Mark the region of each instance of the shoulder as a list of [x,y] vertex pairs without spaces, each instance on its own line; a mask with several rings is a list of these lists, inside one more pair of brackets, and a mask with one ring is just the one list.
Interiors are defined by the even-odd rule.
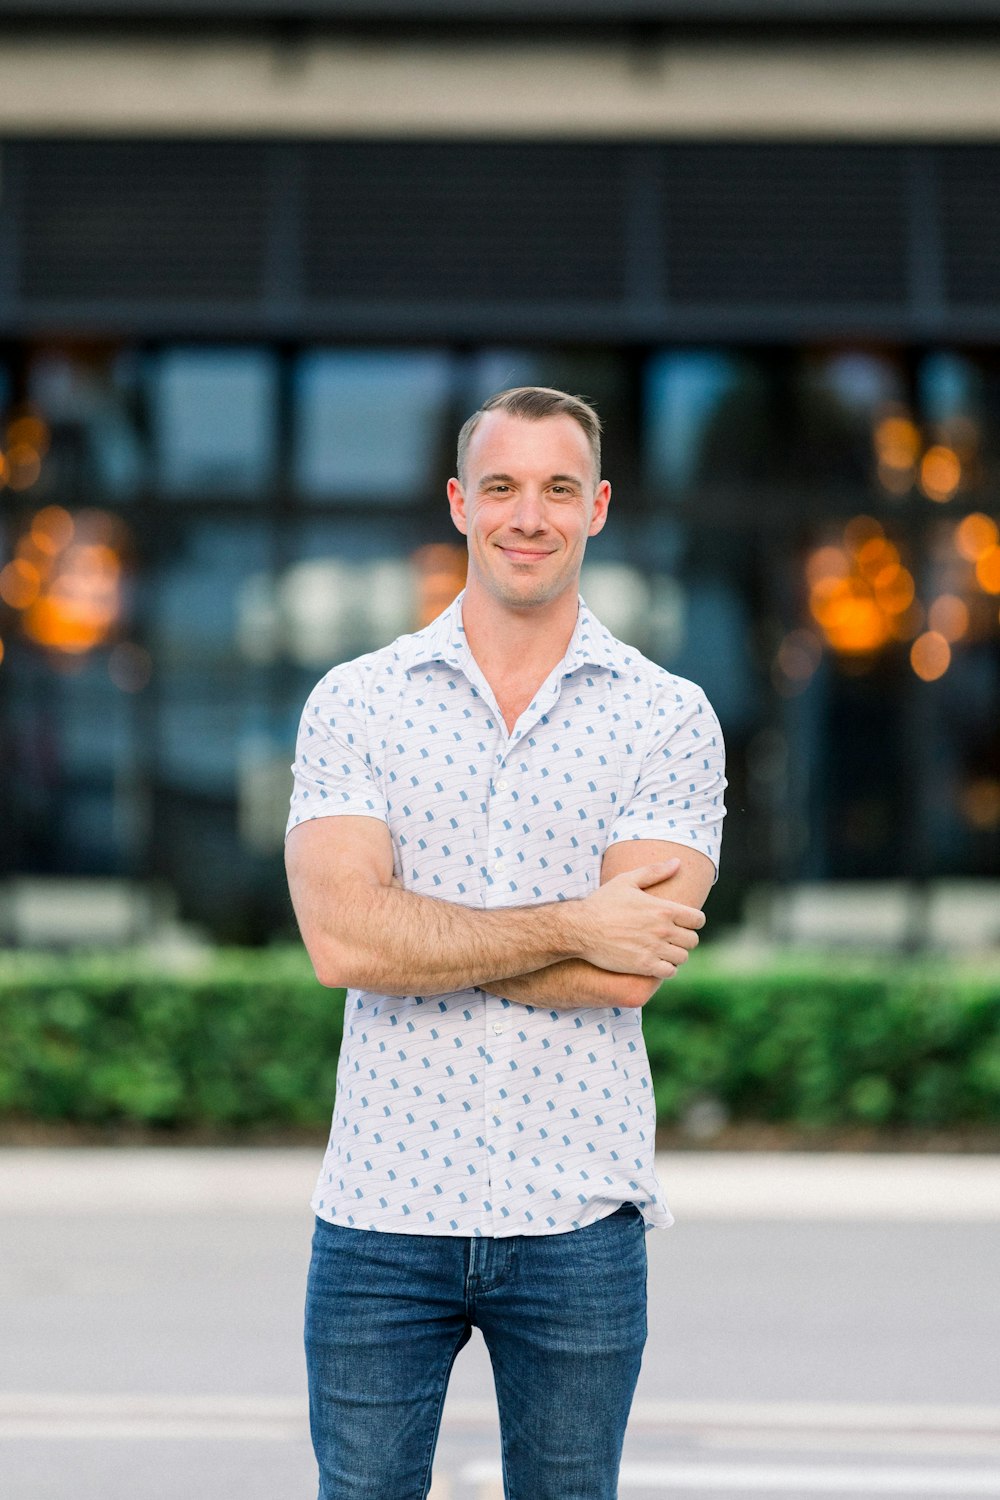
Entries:
[[704,690],[696,682],[673,673],[646,657],[636,648],[609,635],[607,639],[613,650],[613,692],[625,700],[645,705],[654,718],[682,721],[694,714],[705,714],[716,718]]
[[391,695],[393,685],[404,677],[413,655],[413,643],[418,636],[404,635],[385,646],[334,666],[318,681],[308,697],[306,712],[319,713],[338,704],[342,711],[352,709],[358,712],[376,713],[381,701]]

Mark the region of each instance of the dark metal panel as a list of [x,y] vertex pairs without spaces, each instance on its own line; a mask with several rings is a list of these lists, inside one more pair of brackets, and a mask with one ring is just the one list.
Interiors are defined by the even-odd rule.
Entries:
[[905,156],[890,146],[746,144],[676,146],[665,149],[666,274],[671,304],[772,305],[877,305],[887,310],[902,305],[907,297],[906,252],[907,238]]
[[961,310],[976,305],[1000,306],[1000,147],[992,145],[941,148],[941,203],[940,220],[943,245],[945,290],[948,301]]
[[261,296],[266,198],[265,148],[255,143],[134,141],[49,141],[24,145],[21,294],[26,301],[83,304],[101,299],[147,299],[151,305],[208,298],[230,303],[253,303]]
[[601,144],[509,144],[462,142],[331,142],[305,147],[304,288],[310,300],[356,298],[403,303],[427,299],[467,304],[485,300],[526,304],[577,301],[587,304],[621,301],[624,289],[627,182],[622,147]]

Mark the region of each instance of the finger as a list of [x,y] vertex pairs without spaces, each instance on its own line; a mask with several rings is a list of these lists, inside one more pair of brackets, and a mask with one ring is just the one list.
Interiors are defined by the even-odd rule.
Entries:
[[672,915],[676,925],[691,931],[697,931],[704,927],[707,919],[702,909],[675,904],[671,904]]

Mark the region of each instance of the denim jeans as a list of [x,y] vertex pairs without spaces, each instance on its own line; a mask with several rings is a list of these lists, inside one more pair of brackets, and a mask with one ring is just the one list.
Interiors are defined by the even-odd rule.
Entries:
[[475,1326],[481,1329],[491,1358],[498,1401],[506,1500],[615,1500],[623,1439],[646,1336],[646,1260],[644,1220],[630,1204],[591,1225],[568,1233],[491,1239],[385,1233],[337,1226],[317,1217],[308,1279],[305,1328],[312,1436],[320,1474],[319,1500],[425,1500],[443,1405],[452,1364]]

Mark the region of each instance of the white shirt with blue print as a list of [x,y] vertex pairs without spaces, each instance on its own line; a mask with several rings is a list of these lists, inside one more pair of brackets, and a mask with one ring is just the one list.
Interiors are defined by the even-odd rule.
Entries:
[[[313,818],[343,815],[376,817],[391,831],[395,874],[406,889],[437,899],[489,909],[581,898],[598,886],[604,850],[622,840],[665,840],[699,849],[718,867],[724,803],[724,745],[718,721],[700,687],[661,668],[612,636],[580,601],[577,625],[566,653],[509,734],[495,699],[465,640],[461,595],[431,626],[330,671],[310,695],[299,728],[288,829]],[[519,1005],[475,987],[456,992],[395,997],[354,989],[348,991],[331,1134],[311,1207],[318,1216],[341,1225],[392,1232],[478,1236],[558,1233],[588,1225],[633,1201],[650,1227],[673,1222],[654,1171],[655,1108],[639,1009],[607,1007],[561,1010]]]

